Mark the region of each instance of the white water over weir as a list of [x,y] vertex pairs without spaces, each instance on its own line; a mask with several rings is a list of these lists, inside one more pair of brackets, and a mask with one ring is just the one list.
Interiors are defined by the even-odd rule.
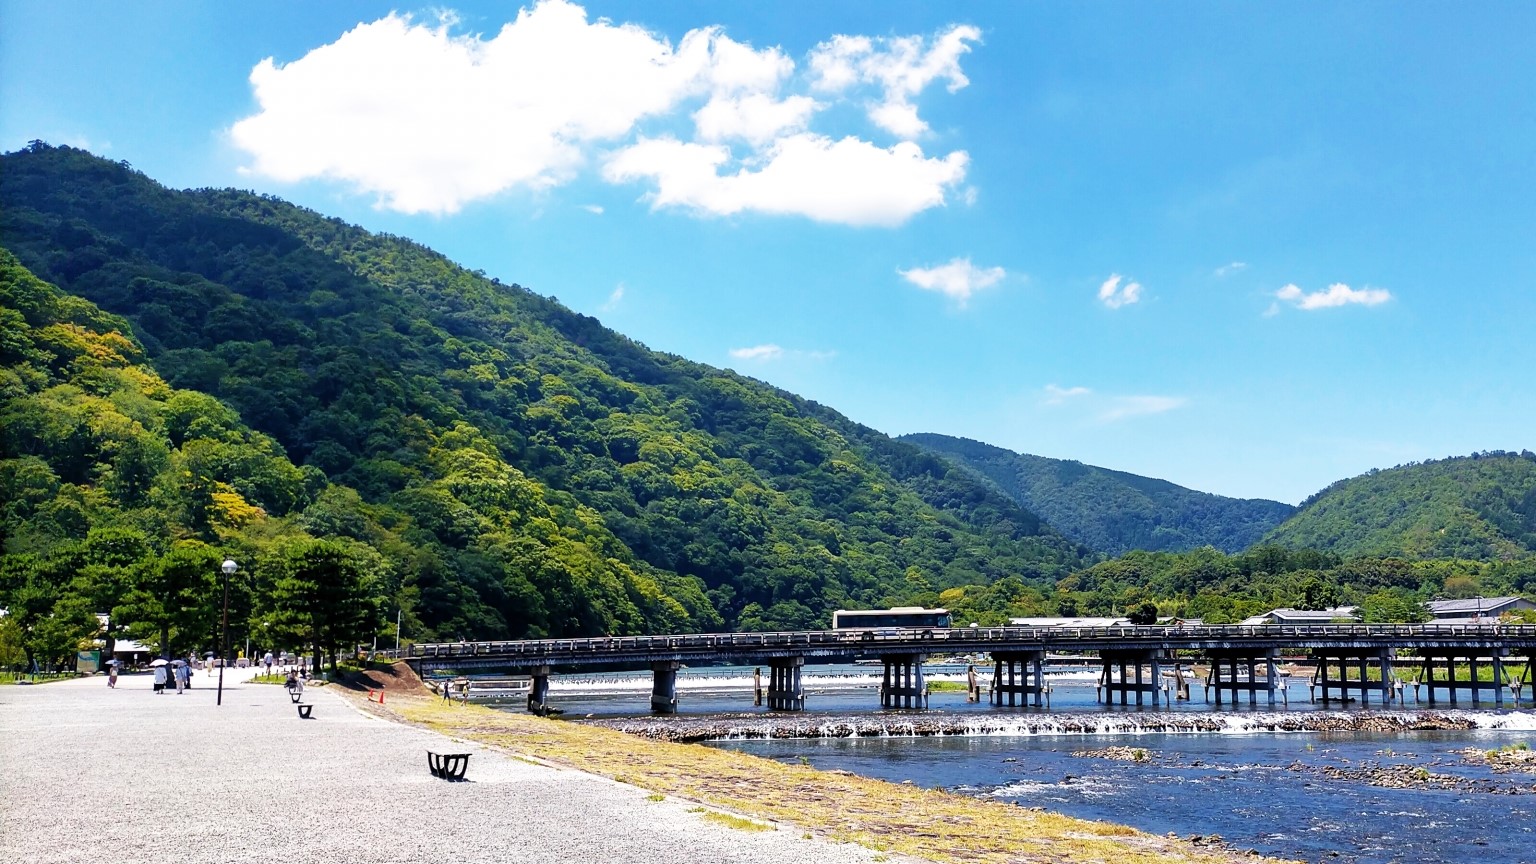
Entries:
[[614,719],[588,722],[648,738],[678,742],[812,738],[974,736],[1129,735],[1154,734],[1251,734],[1265,732],[1319,733],[1324,732],[1384,732],[1491,729],[1536,731],[1536,712],[1417,711],[1337,712],[1314,711],[1301,713],[1277,712],[1234,714],[1197,714],[1173,712],[1114,715],[1071,713],[1017,717],[954,715],[905,716],[900,718],[869,716],[818,717],[814,720],[784,716],[759,717],[670,718],[666,720]]
[[[1049,663],[1070,659],[1099,666],[1098,689],[1104,701],[1158,707],[1165,699],[1188,700],[1191,680],[1184,677],[1184,667],[1199,662],[1210,667],[1203,684],[1220,705],[1225,694],[1235,703],[1243,693],[1254,706],[1262,695],[1270,707],[1286,699],[1276,670],[1282,656],[1303,653],[1317,670],[1311,689],[1325,707],[1332,701],[1388,706],[1401,700],[1405,686],[1425,684],[1432,705],[1439,688],[1455,707],[1463,690],[1475,707],[1488,695],[1501,708],[1507,687],[1517,701],[1525,681],[1507,675],[1506,659],[1523,658],[1528,671],[1536,657],[1536,625],[1500,625],[1493,622],[1469,625],[1267,625],[957,628],[911,628],[653,636],[418,644],[402,654],[420,675],[518,670],[532,677],[529,710],[543,710],[552,674],[616,668],[649,668],[653,672],[650,706],[655,713],[678,712],[677,669],[690,664],[733,663],[768,667],[770,709],[795,712],[804,709],[804,666],[817,663],[876,662],[884,666],[879,698],[883,708],[927,708],[926,661],[933,654],[964,655],[992,668],[989,687],[978,681],[973,689],[987,688],[994,706],[1050,703],[1042,672]],[[1164,671],[1171,668],[1175,682],[1171,696]],[[1480,662],[1491,674],[1489,681],[1479,672]]]

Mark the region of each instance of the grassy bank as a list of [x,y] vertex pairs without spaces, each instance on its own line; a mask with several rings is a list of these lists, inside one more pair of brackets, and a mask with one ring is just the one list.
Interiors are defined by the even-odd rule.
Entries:
[[602,728],[402,694],[385,706],[359,701],[365,709],[449,735],[491,745],[513,756],[543,761],[604,776],[666,796],[679,798],[878,850],[939,862],[1021,862],[1145,864],[1226,864],[1262,860],[1252,856],[1193,846],[1183,841],[1146,834],[1123,826],[1077,819],[1045,811],[800,766],[702,746],[654,742]]

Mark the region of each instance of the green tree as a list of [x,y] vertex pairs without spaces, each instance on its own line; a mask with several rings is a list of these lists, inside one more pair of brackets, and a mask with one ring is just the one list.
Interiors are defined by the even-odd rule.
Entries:
[[372,638],[380,625],[377,587],[384,562],[373,550],[361,544],[337,540],[304,539],[287,542],[260,564],[270,577],[270,593],[261,599],[265,614],[288,631],[305,634],[305,641],[312,647],[317,669],[328,655],[334,671],[339,647]]
[[211,633],[220,607],[219,578],[222,556],[212,547],[200,541],[190,540],[175,543],[170,551],[147,569],[136,588],[125,597],[119,609],[131,636],[155,646],[162,657],[168,658],[197,647],[204,636]]

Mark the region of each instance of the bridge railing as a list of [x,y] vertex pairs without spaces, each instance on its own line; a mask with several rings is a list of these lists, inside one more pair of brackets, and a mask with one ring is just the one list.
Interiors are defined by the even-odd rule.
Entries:
[[1484,638],[1536,639],[1536,625],[1505,625],[1489,622],[1476,624],[1272,624],[1250,625],[1059,627],[880,628],[876,629],[630,636],[415,644],[403,655],[414,658],[497,656],[543,657],[550,656],[636,654],[672,651],[699,652],[738,649],[842,648],[866,653],[872,648],[930,649],[946,645],[979,649],[991,644],[1010,647],[1067,646],[1073,643],[1141,643],[1164,640],[1193,641],[1206,640]]

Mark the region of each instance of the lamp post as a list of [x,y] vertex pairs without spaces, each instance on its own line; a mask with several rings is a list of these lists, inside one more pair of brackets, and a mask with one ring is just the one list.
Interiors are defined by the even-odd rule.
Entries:
[[221,652],[217,690],[216,705],[222,706],[222,685],[228,650],[228,584],[229,578],[238,569],[235,561],[227,559],[223,563],[221,568],[223,576],[223,605],[221,631]]

